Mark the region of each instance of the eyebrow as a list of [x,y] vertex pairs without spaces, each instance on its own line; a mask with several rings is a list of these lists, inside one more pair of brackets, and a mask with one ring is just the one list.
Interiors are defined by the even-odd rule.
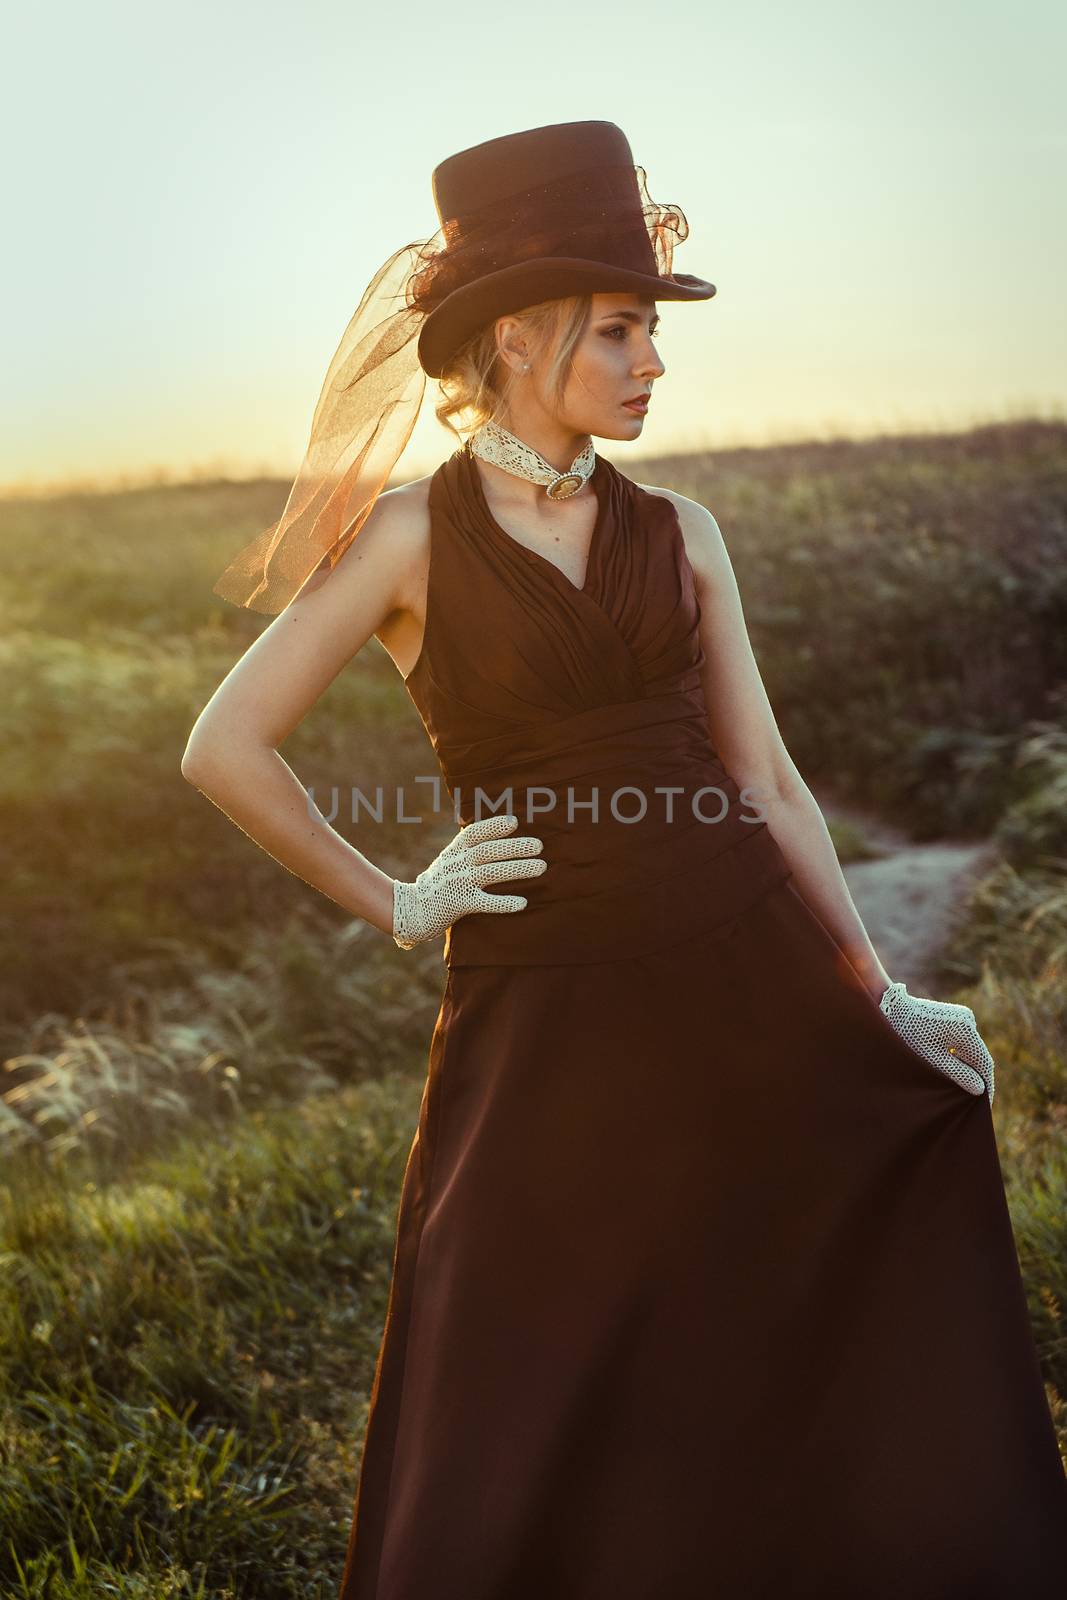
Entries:
[[[612,317],[616,317],[628,321],[638,323],[643,320],[642,314],[631,309],[622,309],[604,314],[599,320],[606,320]],[[652,316],[650,326],[658,325],[661,319],[658,312]]]

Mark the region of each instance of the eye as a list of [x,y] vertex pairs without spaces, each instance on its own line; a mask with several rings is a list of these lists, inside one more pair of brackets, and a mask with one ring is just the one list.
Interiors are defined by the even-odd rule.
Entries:
[[[626,334],[628,330],[626,325],[616,325],[604,331],[605,335],[609,337],[617,333]],[[649,330],[651,338],[657,338],[660,330],[658,326]]]

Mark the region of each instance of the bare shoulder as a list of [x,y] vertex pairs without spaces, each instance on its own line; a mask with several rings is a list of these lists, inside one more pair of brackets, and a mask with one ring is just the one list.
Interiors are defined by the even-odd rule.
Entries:
[[664,497],[672,503],[676,509],[688,558],[696,574],[703,578],[711,578],[725,565],[729,566],[729,557],[721,531],[713,514],[703,504],[672,490],[643,483],[637,486],[648,493]]
[[410,609],[423,589],[429,544],[430,520],[428,498],[431,474],[380,493],[365,520],[337,565],[332,583],[339,597],[341,588],[366,587],[369,580],[373,582],[384,604],[384,614]]
[[429,506],[429,492],[432,472],[386,492],[378,498],[389,502],[385,509],[391,535],[399,544],[401,561],[400,568],[401,587],[398,602],[398,610],[422,618],[424,611],[429,562],[431,520]]
[[388,539],[403,563],[417,567],[428,549],[430,524],[429,503],[429,489],[432,473],[380,493],[355,542],[370,534],[378,540]]
[[377,573],[383,575],[370,627],[403,676],[407,675],[419,653],[425,621],[431,526],[429,491],[432,473],[381,493],[361,529],[338,566],[338,572],[351,561],[351,587],[354,595],[361,591],[360,576],[355,564],[363,560],[369,564],[362,570],[372,591]]
[[330,657],[337,670],[375,634],[390,654],[408,652],[408,636],[419,628],[424,615],[429,543],[429,477],[424,477],[382,492],[333,569],[321,566],[310,576],[285,612],[290,621],[312,620],[320,657]]
[[376,501],[376,507],[382,507],[392,516],[418,522],[422,519],[428,520],[428,510],[429,488],[434,474],[430,473],[383,492]]

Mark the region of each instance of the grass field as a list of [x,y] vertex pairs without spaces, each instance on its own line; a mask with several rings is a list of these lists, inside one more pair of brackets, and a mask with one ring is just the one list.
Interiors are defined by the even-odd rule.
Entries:
[[[0,961],[3,1074],[0,1102],[0,1595],[46,1597],[318,1597],[336,1593],[389,1274],[399,1181],[415,1122],[443,969],[437,948],[406,954],[280,869],[185,783],[177,768],[194,715],[264,622],[216,601],[210,584],[230,552],[279,513],[286,485],[221,483],[1,504],[5,751],[0,839],[6,906]],[[1067,1462],[1067,674],[1067,426],[1033,423],[944,437],[784,447],[642,463],[636,476],[690,493],[715,511],[733,556],[757,652],[786,741],[804,774],[929,836],[946,831],[994,837],[1000,851],[946,960],[955,985],[939,995],[972,1003],[999,1066],[994,1118],[1042,1369]],[[372,787],[436,771],[430,747],[391,661],[372,640],[283,749],[304,784]],[[427,859],[452,830],[440,817],[419,828],[376,826],[372,840],[337,824],[387,870]]]

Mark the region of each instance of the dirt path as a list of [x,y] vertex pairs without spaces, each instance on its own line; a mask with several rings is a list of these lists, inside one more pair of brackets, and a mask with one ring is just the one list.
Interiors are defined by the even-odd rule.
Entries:
[[838,802],[811,786],[826,818],[851,823],[871,847],[885,853],[877,858],[849,863],[843,868],[848,887],[869,935],[892,978],[906,983],[911,994],[934,994],[936,954],[947,940],[954,919],[972,884],[993,862],[995,851],[988,841],[942,839],[916,845],[904,833],[871,814]]

